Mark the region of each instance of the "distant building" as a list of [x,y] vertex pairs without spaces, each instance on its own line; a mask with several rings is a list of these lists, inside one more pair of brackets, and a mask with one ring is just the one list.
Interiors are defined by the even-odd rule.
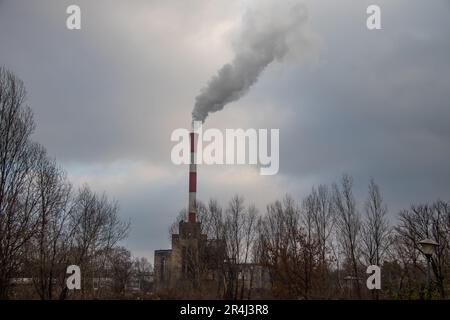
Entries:
[[154,285],[156,290],[175,288],[187,288],[193,286],[204,285],[218,277],[212,273],[217,272],[217,267],[219,260],[223,261],[224,247],[220,245],[219,241],[213,240],[208,240],[206,235],[201,233],[201,226],[200,222],[192,221],[185,222],[181,221],[179,225],[179,234],[172,234],[172,249],[168,250],[156,250],[154,258]]
[[269,280],[269,275],[266,269],[259,265],[255,264],[241,264],[237,263],[232,265],[227,264],[226,259],[225,242],[215,239],[207,239],[206,235],[201,233],[201,223],[192,220],[187,222],[181,221],[179,225],[179,234],[172,234],[172,249],[164,250],[156,250],[154,256],[154,290],[157,291],[173,289],[188,289],[198,286],[212,293],[217,293],[224,284],[223,274],[229,270],[233,270],[238,276],[245,289],[251,289],[257,292],[268,288]]

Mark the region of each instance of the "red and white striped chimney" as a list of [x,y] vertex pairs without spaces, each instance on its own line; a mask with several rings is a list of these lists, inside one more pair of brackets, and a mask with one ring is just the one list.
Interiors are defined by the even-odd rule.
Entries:
[[197,184],[196,155],[197,143],[198,135],[199,134],[195,133],[194,125],[193,123],[192,131],[190,134],[190,143],[191,155],[190,159],[189,182],[189,197],[188,216],[188,220],[191,224],[196,222],[197,207],[196,206],[196,188]]

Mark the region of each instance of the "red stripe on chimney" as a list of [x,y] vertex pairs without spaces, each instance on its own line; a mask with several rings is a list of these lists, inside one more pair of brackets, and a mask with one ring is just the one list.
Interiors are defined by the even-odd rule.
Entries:
[[190,133],[190,144],[191,148],[190,148],[192,153],[195,152],[195,133],[191,132],[193,133]]
[[189,179],[189,192],[196,192],[196,185],[197,179],[196,172],[190,172]]

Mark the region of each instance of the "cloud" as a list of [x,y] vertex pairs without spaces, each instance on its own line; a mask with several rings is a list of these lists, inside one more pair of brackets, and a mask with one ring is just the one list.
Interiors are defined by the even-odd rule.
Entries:
[[[170,133],[176,128],[189,126],[192,106],[200,89],[221,66],[233,59],[233,37],[248,1],[187,1],[145,0],[127,1],[79,1],[83,18],[81,31],[68,31],[65,27],[65,8],[72,2],[51,0],[36,1],[4,0],[0,5],[0,62],[24,80],[28,90],[28,103],[34,111],[37,124],[35,136],[66,167],[76,184],[88,181],[99,191],[105,190],[119,201],[123,218],[132,218],[132,233],[126,243],[134,252],[152,257],[152,250],[168,246],[167,228],[182,208],[187,205],[187,166],[174,166],[170,160]],[[450,25],[448,1],[378,1],[382,11],[382,30],[368,31],[365,24],[367,6],[372,2],[343,0],[335,3],[307,0],[308,22],[320,44],[312,59],[301,62],[290,58],[284,65],[271,64],[246,96],[208,119],[205,128],[280,128],[280,173],[272,177],[261,177],[256,168],[249,166],[225,167],[199,167],[199,199],[216,197],[224,204],[236,192],[243,194],[249,203],[255,202],[263,212],[265,204],[288,192],[300,199],[314,184],[335,182],[344,171],[354,176],[359,204],[364,199],[369,178],[373,176],[380,185],[392,215],[410,203],[448,197],[450,193],[450,107],[450,62]]]
[[254,86],[265,69],[275,61],[283,61],[287,55],[296,49],[308,51],[311,44],[311,38],[305,26],[308,16],[306,7],[301,2],[287,0],[277,4],[272,1],[255,1],[246,10],[243,16],[238,35],[234,43],[234,56],[231,62],[227,63],[221,67],[195,99],[195,105],[192,114],[194,120],[204,122],[208,115],[221,110],[228,104],[238,100],[248,93],[252,86]]

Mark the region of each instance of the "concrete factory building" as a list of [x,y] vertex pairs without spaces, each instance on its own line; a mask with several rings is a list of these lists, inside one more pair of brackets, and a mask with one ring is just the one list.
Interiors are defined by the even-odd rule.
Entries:
[[161,292],[174,290],[187,291],[194,289],[213,295],[227,290],[224,280],[230,276],[230,271],[238,275],[239,287],[244,287],[245,292],[252,292],[252,297],[264,298],[269,288],[270,279],[267,269],[259,265],[250,263],[245,264],[232,262],[227,260],[224,240],[208,239],[206,235],[201,233],[201,223],[192,219],[192,214],[190,220],[179,222],[179,234],[172,234],[172,249],[166,250],[156,250],[154,257],[154,290]]
[[218,289],[219,269],[220,262],[224,259],[225,248],[220,241],[212,240],[208,240],[206,235],[201,233],[201,223],[191,219],[186,222],[182,220],[179,225],[179,234],[172,234],[172,249],[166,250],[155,250],[154,265],[155,290],[174,289],[174,288],[185,289],[190,289],[194,287],[210,288],[214,288]]

